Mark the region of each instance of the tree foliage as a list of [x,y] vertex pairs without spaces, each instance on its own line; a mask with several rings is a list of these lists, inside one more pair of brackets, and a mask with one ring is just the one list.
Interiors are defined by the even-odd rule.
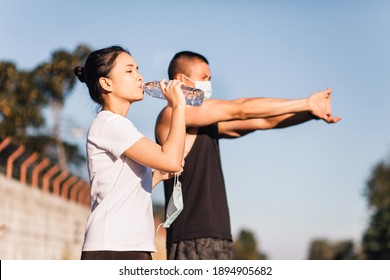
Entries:
[[257,249],[258,246],[254,235],[251,231],[247,230],[241,230],[238,239],[234,242],[233,247],[233,258],[237,260],[263,260],[267,259],[266,256],[259,251]]
[[43,107],[47,104],[45,99],[34,82],[34,74],[31,72],[19,71],[13,63],[9,62],[0,62],[0,116],[1,120],[0,125],[0,137],[12,136],[15,140],[24,141],[28,136],[26,132],[28,127],[32,127],[37,128],[44,125],[44,119],[41,112]]
[[46,98],[50,102],[58,102],[62,104],[67,96],[68,96],[73,89],[76,81],[76,78],[73,72],[73,68],[75,67],[85,60],[90,51],[89,48],[83,45],[79,45],[72,53],[65,50],[58,50],[53,52],[50,61],[44,62],[37,66],[34,70],[34,75],[35,81],[40,91]]
[[312,241],[310,246],[308,259],[311,260],[353,260],[358,258],[356,253],[354,244],[352,240],[348,240],[336,242],[333,243],[325,239],[317,239]]
[[[84,157],[79,151],[77,146],[66,142],[60,138],[60,112],[66,98],[72,91],[75,85],[76,79],[72,69],[83,62],[86,58],[90,51],[88,47],[83,45],[79,45],[71,52],[64,50],[60,50],[54,51],[49,60],[40,64],[30,71],[19,70],[14,63],[6,61],[0,62],[0,138],[4,138],[10,136],[16,144],[22,144],[31,149],[38,152],[44,156],[48,156],[53,162],[59,162],[61,157],[58,146],[60,146],[64,155],[68,158],[72,164],[78,164],[84,161]],[[52,107],[54,128],[51,132],[47,129],[43,110]],[[62,166],[64,170],[67,166]]]
[[372,214],[369,226],[364,235],[362,245],[364,254],[367,259],[384,260],[390,260],[390,165],[389,161],[382,161],[374,167],[371,177],[367,182],[366,197],[367,195],[369,205],[372,211]]

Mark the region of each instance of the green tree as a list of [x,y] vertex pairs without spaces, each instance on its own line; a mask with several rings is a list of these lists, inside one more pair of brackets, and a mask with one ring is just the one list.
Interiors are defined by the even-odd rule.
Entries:
[[233,258],[237,260],[263,260],[267,259],[266,255],[262,254],[261,252],[257,250],[257,243],[254,235],[251,231],[247,230],[241,230],[239,234],[239,238],[234,242],[233,247]]
[[355,248],[354,242],[351,240],[344,240],[346,241],[341,241],[334,244],[334,255],[333,259],[336,260],[352,260],[357,259],[357,254]]
[[[17,145],[25,145],[29,150],[36,151],[43,156],[50,158],[53,163],[60,163],[63,170],[67,170],[68,164],[67,157],[70,164],[78,165],[86,160],[80,152],[77,146],[66,142],[60,138],[60,113],[66,99],[72,91],[75,85],[76,78],[73,72],[73,68],[82,63],[90,52],[89,48],[83,45],[78,45],[72,53],[64,50],[58,50],[53,53],[50,60],[40,64],[31,71],[22,71],[18,69],[14,63],[5,61],[0,63],[0,138],[4,138],[10,136]],[[48,105],[52,110],[54,127],[53,132],[48,132],[43,111]]]
[[61,169],[65,170],[68,166],[65,145],[61,138],[61,112],[66,98],[72,91],[75,85],[76,78],[73,72],[74,67],[75,67],[85,60],[87,56],[90,52],[89,48],[83,45],[79,45],[72,53],[65,50],[58,50],[53,53],[50,61],[40,64],[34,71],[35,80],[40,90],[48,100],[52,112],[53,128],[53,136],[57,153],[58,161]]
[[41,113],[42,108],[46,105],[45,99],[34,82],[34,77],[31,72],[19,71],[13,63],[9,62],[0,62],[0,137],[4,138],[11,135],[16,141],[24,142],[28,139],[27,128],[32,127],[37,128],[44,125],[44,119]]
[[389,160],[379,162],[374,168],[371,177],[367,183],[366,195],[368,199],[368,203],[371,209],[372,214],[369,226],[364,234],[362,244],[363,252],[366,259],[383,260],[390,260],[390,165]]
[[333,255],[333,250],[332,246],[328,240],[323,239],[312,240],[310,247],[308,260],[328,260],[332,259]]
[[311,260],[350,260],[357,259],[357,256],[355,252],[355,247],[353,241],[349,240],[341,241],[333,243],[325,239],[317,239],[312,241],[310,246],[308,259]]

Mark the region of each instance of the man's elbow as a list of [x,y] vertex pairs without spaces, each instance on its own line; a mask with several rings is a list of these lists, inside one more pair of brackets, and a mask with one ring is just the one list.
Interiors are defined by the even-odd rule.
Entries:
[[235,109],[230,112],[230,120],[243,120],[247,119],[247,116],[244,105],[242,104],[238,104],[233,108]]
[[236,112],[236,119],[243,120],[244,120],[248,119],[252,117],[251,110],[250,108],[246,102],[241,102],[243,103],[238,104]]

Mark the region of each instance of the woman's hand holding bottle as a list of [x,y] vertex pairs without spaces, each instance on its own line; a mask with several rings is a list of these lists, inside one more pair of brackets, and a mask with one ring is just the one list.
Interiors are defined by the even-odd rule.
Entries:
[[171,80],[167,82],[164,78],[163,80],[160,81],[160,86],[164,95],[166,98],[168,102],[168,106],[173,107],[175,107],[179,105],[185,105],[186,103],[185,97],[181,88],[183,84],[183,83],[177,80]]

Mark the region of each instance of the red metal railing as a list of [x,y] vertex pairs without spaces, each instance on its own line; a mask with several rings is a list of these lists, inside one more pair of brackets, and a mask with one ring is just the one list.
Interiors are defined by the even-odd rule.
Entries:
[[6,177],[15,179],[28,186],[42,190],[42,191],[89,207],[90,203],[89,191],[90,189],[89,184],[81,178],[72,174],[65,170],[60,170],[59,166],[50,162],[49,158],[42,157],[36,152],[30,152],[22,145],[18,146],[12,143],[12,139],[8,137],[0,140],[0,158],[2,163],[5,164],[5,172]]

